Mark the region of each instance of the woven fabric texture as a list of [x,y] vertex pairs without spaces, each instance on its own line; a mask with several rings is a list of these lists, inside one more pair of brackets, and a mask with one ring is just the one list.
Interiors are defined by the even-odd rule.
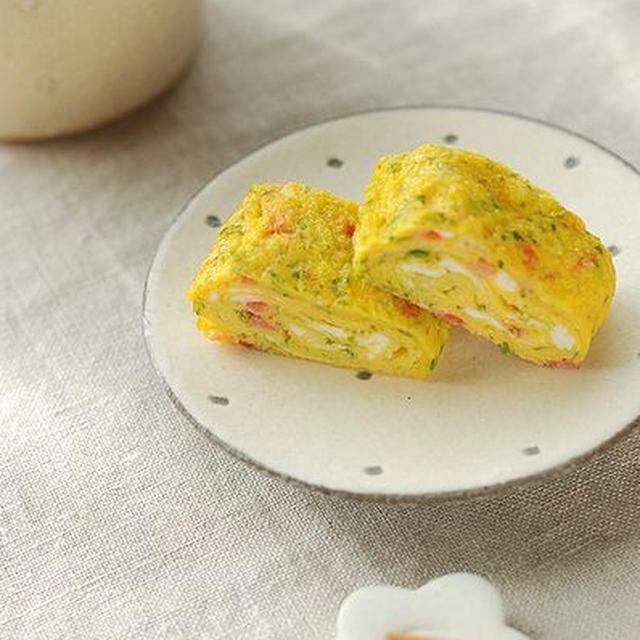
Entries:
[[204,39],[193,65],[181,84],[161,99],[124,120],[97,132],[41,144],[0,146],[0,639],[195,639],[316,640],[332,638],[338,605],[349,591],[375,582],[414,586],[448,571],[469,570],[484,574],[503,591],[511,623],[538,640],[634,640],[640,637],[640,433],[636,430],[580,469],[540,486],[512,490],[506,495],[433,506],[366,504],[309,493],[262,474],[238,462],[201,435],[173,408],[146,357],[141,324],[141,301],[146,272],[164,231],[189,196],[218,171],[263,143],[316,121],[369,108],[413,104],[457,104],[511,110],[573,128],[640,165],[640,4],[634,0],[543,2],[521,0],[457,1],[262,1],[206,2]]

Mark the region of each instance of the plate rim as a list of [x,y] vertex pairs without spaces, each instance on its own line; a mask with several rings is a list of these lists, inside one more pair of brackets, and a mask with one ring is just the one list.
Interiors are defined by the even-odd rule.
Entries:
[[415,104],[368,108],[326,118],[293,130],[279,137],[268,140],[225,165],[190,195],[166,228],[151,260],[144,281],[141,317],[145,351],[154,371],[167,395],[179,413],[211,443],[218,446],[238,460],[265,476],[282,480],[307,492],[367,503],[410,504],[439,504],[486,497],[499,497],[514,489],[529,489],[566,476],[587,464],[628,438],[634,430],[640,426],[640,414],[617,432],[594,447],[548,469],[509,480],[471,488],[419,493],[388,493],[357,491],[333,488],[305,481],[267,466],[228,443],[204,425],[189,412],[171,388],[157,362],[151,346],[147,308],[150,278],[162,249],[176,226],[193,203],[212,182],[247,158],[275,144],[317,127],[370,114],[415,110],[435,110],[468,111],[500,115],[541,125],[576,137],[592,145],[620,162],[640,178],[640,170],[621,155],[586,135],[564,126],[536,117],[504,109],[469,105],[429,104]]

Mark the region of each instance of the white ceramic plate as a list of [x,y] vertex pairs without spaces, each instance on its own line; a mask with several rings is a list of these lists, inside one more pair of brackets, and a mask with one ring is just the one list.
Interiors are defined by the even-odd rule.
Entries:
[[[462,108],[408,108],[364,113],[309,127],[266,146],[216,176],[188,205],[163,239],[148,276],[144,310],[145,331],[152,359],[175,401],[190,417],[234,453],[264,469],[323,489],[380,498],[408,500],[477,493],[576,464],[630,426],[640,413],[640,176],[630,165],[593,142],[556,127],[509,114]],[[593,344],[584,369],[573,371],[540,368],[503,354],[492,345],[455,330],[432,382],[420,382],[378,375],[363,381],[353,371],[209,343],[198,333],[185,292],[197,267],[215,240],[215,215],[222,221],[239,203],[252,182],[293,180],[311,184],[358,200],[378,156],[412,148],[424,142],[447,142],[486,154],[509,165],[551,192],[586,220],[588,227],[614,248],[618,288],[609,316]]]

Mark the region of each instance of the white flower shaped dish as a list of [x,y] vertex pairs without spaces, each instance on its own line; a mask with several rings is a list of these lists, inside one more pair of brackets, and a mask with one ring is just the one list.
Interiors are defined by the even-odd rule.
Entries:
[[361,589],[349,595],[342,604],[338,615],[336,640],[531,640],[525,635],[506,625],[501,595],[487,580],[477,575],[464,573],[456,573],[440,577],[415,590],[386,586],[374,586]]

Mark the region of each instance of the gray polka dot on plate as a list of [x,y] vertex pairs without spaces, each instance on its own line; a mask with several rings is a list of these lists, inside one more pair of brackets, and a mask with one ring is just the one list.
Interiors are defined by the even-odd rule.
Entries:
[[382,467],[378,465],[374,465],[372,466],[368,466],[363,469],[363,470],[365,474],[374,476],[376,475],[380,475],[384,472],[383,471]]
[[529,446],[522,449],[522,453],[525,455],[530,456],[538,455],[540,452],[540,448],[536,445],[531,445],[533,446]]
[[570,155],[565,159],[564,163],[564,167],[568,169],[571,169],[576,167],[580,164],[580,160],[578,157]]

